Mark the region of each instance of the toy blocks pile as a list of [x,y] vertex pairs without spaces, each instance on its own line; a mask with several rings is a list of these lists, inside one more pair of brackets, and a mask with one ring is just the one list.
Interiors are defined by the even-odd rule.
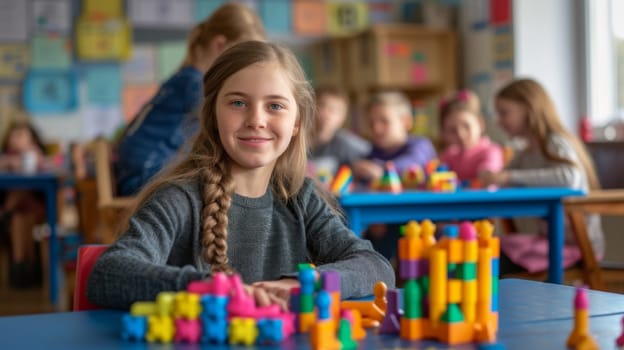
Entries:
[[455,172],[448,170],[447,166],[435,159],[428,162],[424,168],[424,169],[418,165],[414,165],[409,167],[403,171],[401,178],[403,184],[406,188],[421,189],[425,189],[438,192],[453,192],[457,190],[458,184],[457,174]]
[[339,169],[336,175],[331,182],[329,188],[330,192],[335,195],[339,195],[350,192],[352,188],[353,180],[353,176],[352,171],[350,167],[343,164]]
[[422,223],[411,222],[404,226],[403,236],[399,241],[400,276],[406,280],[403,290],[403,311],[399,310],[396,291],[392,294],[388,290],[388,305],[385,318],[380,331],[384,333],[399,333],[401,338],[411,340],[432,339],[449,344],[455,344],[473,342],[495,342],[498,325],[498,273],[499,243],[498,238],[492,236],[494,227],[488,221],[464,222],[459,225],[449,225],[444,228],[444,236],[437,242],[434,236],[435,226],[429,220]]
[[299,264],[299,276],[300,288],[296,288],[291,291],[290,306],[291,311],[296,313],[296,328],[301,333],[310,333],[310,344],[313,349],[357,349],[356,339],[361,339],[365,337],[365,332],[361,326],[360,314],[356,311],[341,309],[340,292],[340,275],[333,271],[324,271],[320,273],[320,279],[317,271],[310,264]]
[[222,273],[216,273],[210,281],[196,281],[189,284],[187,291],[177,292],[160,292],[155,302],[137,302],[132,305],[130,312],[122,317],[122,338],[128,340],[169,343],[173,341],[177,342],[223,344],[241,344],[245,345],[260,344],[278,344],[294,333],[294,314],[284,311],[277,305],[257,308],[254,298],[247,294],[238,275],[227,276]]

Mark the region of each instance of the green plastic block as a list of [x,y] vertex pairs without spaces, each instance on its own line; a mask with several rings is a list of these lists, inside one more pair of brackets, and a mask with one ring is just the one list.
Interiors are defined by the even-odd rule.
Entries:
[[314,299],[314,295],[307,295],[303,294],[305,295],[300,295],[300,300],[299,311],[300,313],[313,312],[315,307]]
[[299,272],[305,269],[313,269],[312,265],[308,263],[299,263],[297,266],[297,272]]
[[475,263],[464,263],[459,265],[457,272],[456,278],[463,280],[475,280],[477,276],[477,264]]
[[499,286],[499,282],[498,278],[492,278],[492,291],[491,295],[498,295]]
[[337,337],[341,344],[341,349],[346,350],[352,350],[357,349],[358,343],[354,340],[352,336],[351,325],[347,319],[341,319],[338,330]]
[[443,314],[441,318],[442,322],[453,323],[465,321],[464,320],[463,314],[458,304],[449,304],[447,309]]
[[422,302],[423,296],[421,287],[417,281],[413,279],[409,279],[405,284],[403,290],[403,317],[409,319],[418,319],[423,317],[423,313]]

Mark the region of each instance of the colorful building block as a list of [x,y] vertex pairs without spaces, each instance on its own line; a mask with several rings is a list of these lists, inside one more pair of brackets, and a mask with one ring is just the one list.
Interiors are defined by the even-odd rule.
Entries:
[[191,319],[179,318],[175,320],[175,338],[174,338],[176,342],[185,342],[193,344],[198,343],[200,340],[202,331],[202,327],[199,319]]
[[184,318],[188,320],[193,320],[198,318],[200,313],[202,309],[200,303],[200,298],[199,294],[191,293],[184,291],[180,291],[175,296],[175,305],[173,315],[176,319],[179,318]]
[[261,345],[273,345],[278,344],[284,340],[285,336],[283,330],[283,320],[279,319],[262,319],[257,321],[258,334],[257,343]]
[[122,331],[121,336],[123,340],[132,341],[143,341],[147,331],[147,316],[134,316],[131,314],[126,314],[122,316]]
[[589,300],[587,294],[587,290],[584,288],[577,288],[574,301],[574,326],[567,340],[566,344],[568,348],[588,350],[593,349],[599,349],[598,345],[589,332]]
[[213,319],[202,315],[201,317],[202,333],[201,340],[203,343],[220,344],[225,344],[228,336],[228,324],[225,318],[223,319]]
[[400,318],[403,312],[399,307],[399,292],[396,290],[388,290],[386,296],[387,302],[387,306],[384,319],[383,319],[379,328],[379,333],[394,334],[399,334],[400,328]]
[[336,175],[333,179],[329,187],[329,189],[334,195],[338,195],[349,192],[353,180],[353,176],[351,168],[343,164],[339,169]]
[[255,319],[251,318],[245,318],[233,317],[230,322],[229,343],[233,345],[236,344],[242,344],[248,346],[254,344],[258,335],[258,332]]
[[171,317],[165,316],[154,315],[148,317],[148,330],[145,337],[148,342],[153,342],[170,343],[173,339],[175,334],[175,330],[174,323]]
[[341,345],[341,350],[352,350],[357,349],[358,344],[353,338],[351,329],[351,325],[349,321],[345,319],[341,319],[339,325],[338,333],[337,338]]

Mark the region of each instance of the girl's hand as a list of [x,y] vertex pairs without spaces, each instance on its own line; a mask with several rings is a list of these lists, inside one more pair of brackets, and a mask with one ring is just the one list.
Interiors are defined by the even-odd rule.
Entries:
[[257,306],[267,306],[273,304],[278,304],[284,310],[288,310],[291,289],[300,286],[299,281],[291,278],[285,278],[274,281],[262,281],[254,283],[250,286],[252,287]]
[[490,185],[499,186],[503,186],[509,183],[509,171],[494,172],[487,170],[483,171],[479,174],[479,179],[484,186],[492,186]]
[[360,160],[353,163],[353,171],[356,178],[362,179],[368,181],[380,178],[383,176],[384,170],[381,166],[369,160]]

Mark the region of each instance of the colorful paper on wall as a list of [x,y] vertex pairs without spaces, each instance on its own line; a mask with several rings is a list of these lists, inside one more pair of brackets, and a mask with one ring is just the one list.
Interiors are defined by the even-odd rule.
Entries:
[[259,13],[268,33],[276,34],[291,33],[291,4],[289,1],[277,0],[265,0],[260,3],[259,9]]
[[327,11],[325,2],[314,0],[294,0],[292,4],[292,23],[294,31],[298,34],[305,35],[319,35],[327,33]]
[[121,108],[118,106],[87,106],[82,113],[83,119],[83,125],[85,137],[87,139],[92,139],[101,136],[107,137],[113,135],[119,127],[124,124]]
[[123,81],[130,84],[147,84],[157,82],[156,73],[156,48],[151,45],[138,45],[133,48],[131,57],[127,62],[122,65]]
[[333,35],[342,35],[349,34],[367,27],[369,18],[368,11],[368,7],[366,3],[358,2],[334,2],[327,2],[328,32]]
[[384,23],[389,23],[394,22],[395,18],[395,5],[387,1],[383,0],[372,0],[368,2],[369,20],[371,24]]
[[490,0],[490,20],[491,24],[498,25],[506,25],[510,24],[511,16],[511,0]]
[[31,42],[31,67],[33,68],[70,69],[72,62],[71,49],[70,44],[67,38],[56,35],[51,35],[39,34],[34,37]]
[[422,84],[427,82],[428,78],[427,68],[425,64],[419,63],[413,63],[411,69],[411,77],[412,81],[416,84]]
[[124,88],[122,100],[123,104],[123,114],[126,122],[131,122],[132,120],[143,106],[155,95],[158,89],[158,84],[151,84],[149,85],[129,85]]
[[196,0],[194,14],[195,12],[195,18],[196,22],[200,22],[205,20],[208,17],[218,8],[227,1],[225,0]]
[[194,9],[194,2],[191,0],[178,0],[174,1],[168,0],[129,0],[128,7],[129,18],[133,26],[137,28],[177,28],[186,29],[192,26],[195,22],[195,17],[193,13]]
[[20,1],[12,0],[0,0],[0,41],[26,41],[28,36],[29,13],[28,8],[29,2],[24,0]]
[[23,95],[24,106],[27,111],[33,114],[44,114],[65,113],[72,110],[77,106],[78,100],[78,80],[75,71],[71,70],[30,70],[24,82]]
[[91,66],[86,68],[87,99],[90,104],[100,106],[120,105],[122,83],[121,78],[120,67],[117,65],[103,65],[101,66]]
[[119,17],[123,17],[123,0],[108,0],[104,1],[100,0],[82,0],[82,15],[92,16],[100,19],[104,18]]
[[22,44],[0,44],[0,80],[8,80],[15,81],[22,80],[26,72],[29,62],[29,52],[27,46]]
[[514,56],[513,38],[511,28],[507,26],[496,26],[494,29],[494,34],[492,44],[494,63],[494,67],[497,69],[512,69]]
[[38,32],[53,32],[63,34],[68,34],[71,27],[71,5],[69,0],[34,0],[32,4],[33,24],[33,28]]
[[186,53],[186,42],[170,42],[161,44],[158,48],[157,65],[158,69],[157,76],[158,81],[163,81],[170,77],[181,65]]
[[81,59],[88,60],[124,60],[129,58],[131,54],[131,30],[128,22],[123,18],[111,18],[104,20],[95,20],[87,15],[81,15],[76,24],[77,54]]
[[477,31],[486,29],[489,25],[489,0],[472,0],[467,2],[463,5],[467,14],[468,22],[472,30]]
[[[6,122],[14,118],[20,109],[21,103],[21,90],[19,85],[15,84],[11,85],[0,85],[0,125],[5,126]],[[4,133],[0,133],[0,135],[4,135]]]

